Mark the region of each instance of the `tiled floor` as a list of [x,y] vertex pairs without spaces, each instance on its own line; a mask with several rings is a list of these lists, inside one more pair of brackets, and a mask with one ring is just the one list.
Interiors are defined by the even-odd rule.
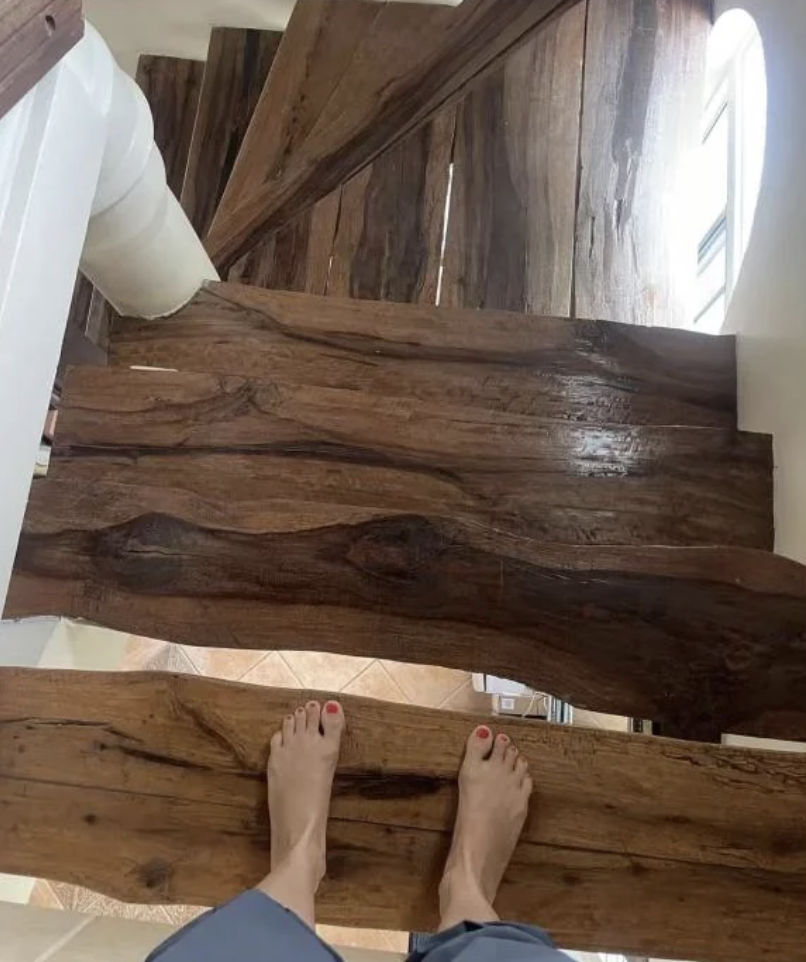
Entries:
[[[272,652],[198,648],[135,637],[129,640],[122,666],[124,670],[157,670],[181,672],[282,688],[313,688],[403,703],[465,711],[490,712],[490,697],[473,691],[470,673],[460,671],[324,653],[289,651]],[[204,910],[191,906],[151,906],[129,905],[76,886],[40,880],[35,886],[29,903],[42,907],[63,908],[95,915],[120,917],[183,924]],[[321,926],[322,937],[332,944],[404,952],[407,947],[407,933]]]

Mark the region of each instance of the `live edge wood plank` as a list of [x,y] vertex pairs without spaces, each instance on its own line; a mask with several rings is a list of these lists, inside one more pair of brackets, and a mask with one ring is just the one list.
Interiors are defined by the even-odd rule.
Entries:
[[[736,339],[665,329],[646,330],[633,325],[455,309],[300,296],[241,285],[208,284],[178,315],[160,320],[124,319],[115,326],[111,346],[112,363],[240,375],[262,379],[287,379],[325,387],[357,389],[430,401],[436,400],[583,423],[736,427]],[[307,271],[313,285],[324,294],[323,273]]]
[[298,500],[271,501],[261,487],[247,497],[233,475],[217,501],[174,489],[46,480],[34,484],[6,607],[6,616],[61,615],[83,618],[126,632],[194,645],[327,651],[447,666],[514,678],[588,709],[659,720],[664,731],[706,739],[726,731],[782,738],[806,739],[806,568],[768,553],[735,549],[601,548],[545,545],[484,526],[458,511],[454,517]]
[[4,116],[83,36],[84,24],[82,13],[82,0],[4,0],[0,6],[0,117]]
[[259,471],[272,464],[276,474],[264,495],[286,497],[283,475],[290,467],[299,480],[307,476],[305,499],[321,500],[323,483],[330,499],[341,497],[349,504],[387,505],[404,510],[430,502],[430,511],[443,515],[459,508],[509,532],[553,542],[601,544],[731,545],[772,549],[772,471],[770,438],[732,430],[583,424],[560,422],[438,401],[425,402],[358,391],[199,373],[74,367],[66,378],[54,453],[66,471],[83,460],[99,479],[124,480],[107,474],[105,458],[122,456],[138,463],[141,456],[159,454],[162,462],[184,463],[191,485],[199,478],[198,455],[247,456]]
[[[563,947],[712,962],[803,959],[806,927],[802,905],[806,892],[806,760],[803,756],[723,748],[510,720],[504,726],[536,772],[536,788],[523,836],[503,884],[497,905],[504,918],[544,925]],[[64,672],[0,668],[0,869],[84,884],[129,901],[216,904],[261,879],[270,857],[264,770],[270,737],[285,713],[316,693],[261,688],[179,675]],[[447,849],[456,805],[456,776],[466,736],[475,722],[470,716],[343,697],[348,724],[335,782],[328,836],[328,873],[316,903],[321,922],[429,931],[436,923],[437,883]]]

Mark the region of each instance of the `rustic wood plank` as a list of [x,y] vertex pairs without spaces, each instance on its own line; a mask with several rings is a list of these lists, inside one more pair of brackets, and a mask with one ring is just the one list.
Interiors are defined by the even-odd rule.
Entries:
[[[731,545],[773,549],[771,437],[728,430],[584,424],[560,422],[438,401],[425,402],[358,391],[221,375],[76,367],[66,379],[54,454],[66,460],[97,462],[99,454],[130,457],[159,453],[163,459],[184,459],[191,474],[196,454],[248,455],[260,463],[293,461],[298,471],[344,468],[344,496],[374,505],[380,496],[405,509],[411,496],[431,495],[436,480],[449,497],[435,496],[433,509],[441,513],[458,504],[512,533],[555,542],[597,544]],[[395,478],[391,491],[363,487],[357,466],[384,467]]]
[[[370,9],[358,0],[304,0],[295,10],[218,213],[211,228],[208,245],[215,264],[226,269],[267,233],[284,226],[317,200],[334,189],[418,125],[486,68],[548,19],[572,5],[575,0],[466,0],[458,8],[386,3]],[[284,108],[285,118],[276,122],[270,118]]]
[[508,58],[500,68],[472,89],[459,106],[452,189],[441,304],[478,308],[492,308],[569,316],[571,309],[577,171],[585,34],[586,4],[580,3],[552,22]]
[[[127,366],[149,366],[268,379],[281,378],[314,385],[439,401],[580,423],[680,425],[727,428],[736,426],[736,364],[734,339],[661,329],[647,330],[629,325],[454,309],[407,306],[285,294],[232,284],[211,284],[178,314],[167,320],[124,319],[115,327],[111,348],[112,362]],[[323,257],[314,258],[323,272],[314,274],[309,256],[308,285],[321,287],[327,272]],[[319,238],[328,233],[317,226],[310,234]]]
[[84,23],[82,13],[82,0],[5,0],[0,6],[0,117],[4,116],[84,35]]
[[204,66],[204,62],[172,57],[143,54],[138,59],[136,79],[148,101],[154,118],[154,139],[163,157],[165,163],[168,186],[178,198],[181,193],[200,95]]
[[268,236],[234,264],[227,273],[227,280],[259,287],[324,295],[328,287],[333,243],[340,214],[340,191],[336,190],[284,227]]
[[181,190],[182,205],[200,237],[206,235],[229,178],[251,118],[282,38],[282,32],[220,27],[212,29],[187,166],[187,172]]
[[587,709],[655,719],[668,731],[709,739],[727,731],[783,738],[806,738],[806,568],[772,554],[733,548],[693,549],[551,546],[483,525],[459,507],[449,517],[424,510],[350,506],[306,498],[309,481],[300,470],[286,502],[228,476],[217,499],[171,488],[47,480],[34,485],[6,608],[7,617],[57,614],[88,619],[122,631],[194,645],[329,651],[433,664],[512,677]]
[[449,107],[417,131],[405,138],[345,184],[341,194],[341,207],[327,291],[329,295],[415,303],[435,304],[438,288],[446,203],[455,124],[455,108]]
[[686,322],[686,287],[695,280],[694,245],[680,220],[691,207],[684,179],[699,136],[706,43],[711,24],[709,0],[674,0],[660,4],[655,0],[589,0],[576,240],[574,293],[576,314],[646,324],[680,326]]
[[[504,726],[539,775],[525,830],[503,884],[497,907],[506,918],[543,925],[563,946],[715,962],[744,962],[803,957],[806,767],[804,756],[722,748],[509,720]],[[90,673],[0,668],[0,869],[87,884],[120,898],[149,902],[215,903],[260,880],[270,862],[264,772],[270,735],[286,712],[314,693],[268,689],[179,675]],[[348,726],[337,772],[328,834],[329,872],[316,903],[322,922],[426,930],[435,925],[437,882],[448,844],[456,800],[455,779],[471,717],[344,697]]]

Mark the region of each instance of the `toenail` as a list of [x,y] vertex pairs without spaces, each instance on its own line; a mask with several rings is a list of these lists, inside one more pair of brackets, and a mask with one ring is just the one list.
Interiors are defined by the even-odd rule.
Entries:
[[499,741],[503,742],[501,743],[506,743],[510,740],[508,736],[504,734],[501,734],[497,737],[499,737]]
[[337,703],[332,702],[328,702],[326,706],[326,711],[331,714],[335,714],[339,712],[339,707]]
[[313,701],[310,701],[307,706],[307,707],[311,708],[315,708],[318,707],[317,702]]
[[486,739],[490,737],[491,732],[487,727],[483,726],[477,729],[477,736],[482,739]]

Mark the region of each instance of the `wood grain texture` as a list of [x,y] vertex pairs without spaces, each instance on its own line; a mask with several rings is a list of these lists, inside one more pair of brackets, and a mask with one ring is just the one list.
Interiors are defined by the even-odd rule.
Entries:
[[82,13],[82,0],[4,0],[0,6],[0,117],[4,116],[84,35],[84,23]]
[[571,308],[577,169],[585,32],[586,5],[582,2],[551,22],[505,61],[500,68],[471,89],[459,108],[441,304],[478,308],[491,308],[570,316]]
[[434,401],[429,402],[277,381],[259,381],[234,376],[76,367],[66,378],[54,455],[71,462],[84,460],[101,466],[103,456],[137,457],[157,453],[164,459],[184,460],[191,475],[196,454],[247,455],[258,463],[293,461],[297,470],[345,467],[345,497],[360,499],[347,503],[374,504],[387,495],[375,470],[370,472],[374,489],[363,490],[358,467],[383,468],[397,479],[390,495],[404,510],[409,502],[404,488],[419,496],[437,486],[449,494],[435,497],[433,507],[440,514],[459,504],[511,532],[553,542],[599,544],[731,545],[773,549],[771,438],[729,430],[575,424]]
[[687,321],[687,284],[694,281],[696,238],[691,237],[685,222],[691,199],[684,179],[699,136],[705,64],[705,47],[710,28],[709,0],[589,0],[581,144],[579,205],[577,215],[574,293],[576,314],[646,324],[681,326]]
[[235,476],[220,479],[226,490],[210,498],[174,488],[48,480],[34,484],[6,607],[6,617],[61,614],[97,622],[117,630],[194,645],[328,651],[445,666],[511,677],[588,709],[659,720],[664,731],[705,739],[727,731],[783,738],[806,738],[806,568],[768,553],[735,548],[693,549],[551,546],[481,524],[472,514],[456,507],[449,516],[412,508],[364,507],[312,499],[304,471],[296,471],[296,487],[305,494],[275,501],[262,485],[239,484]]
[[255,108],[282,38],[282,32],[217,27],[212,29],[187,166],[187,172],[181,191],[182,205],[197,232],[202,238],[206,235],[229,178]]
[[165,164],[168,186],[178,198],[181,194],[199,100],[204,67],[203,62],[171,57],[142,54],[139,58],[136,79],[147,99],[154,118],[154,139],[163,157]]
[[447,195],[455,125],[455,110],[450,106],[428,123],[383,154],[343,186],[341,193],[341,206],[327,291],[328,295],[414,303],[435,304],[438,288]]
[[340,214],[340,190],[335,190],[284,227],[269,235],[235,263],[226,274],[229,281],[275,290],[313,293],[322,295],[326,293],[330,271],[333,243]]
[[[665,740],[512,721],[505,726],[540,778],[522,839],[503,883],[497,907],[506,918],[544,925],[562,946],[716,962],[803,959],[806,762],[802,756],[700,746]],[[266,689],[178,675],[81,673],[0,668],[0,869],[86,884],[125,900],[214,904],[257,882],[266,872],[270,855],[264,771],[270,735],[286,712],[310,696],[307,692]],[[342,746],[328,831],[329,869],[316,903],[322,922],[430,931],[436,923],[437,885],[455,811],[457,770],[472,717],[344,697],[349,729]]]
[[[477,407],[580,423],[736,427],[736,363],[734,338],[602,322],[416,306],[295,295],[232,284],[210,284],[174,317],[155,321],[127,318],[116,325],[111,346],[112,363],[297,381],[301,383]],[[310,286],[322,286],[322,275],[312,274],[310,258],[307,275]],[[327,230],[316,227],[310,234],[321,239]],[[322,257],[313,259],[327,273]]]
[[573,0],[466,0],[457,9],[419,4],[370,4],[355,0],[305,0],[297,4],[210,233],[208,245],[215,264],[226,269],[265,235],[284,226],[429,117],[465,85],[547,19],[573,4]]

